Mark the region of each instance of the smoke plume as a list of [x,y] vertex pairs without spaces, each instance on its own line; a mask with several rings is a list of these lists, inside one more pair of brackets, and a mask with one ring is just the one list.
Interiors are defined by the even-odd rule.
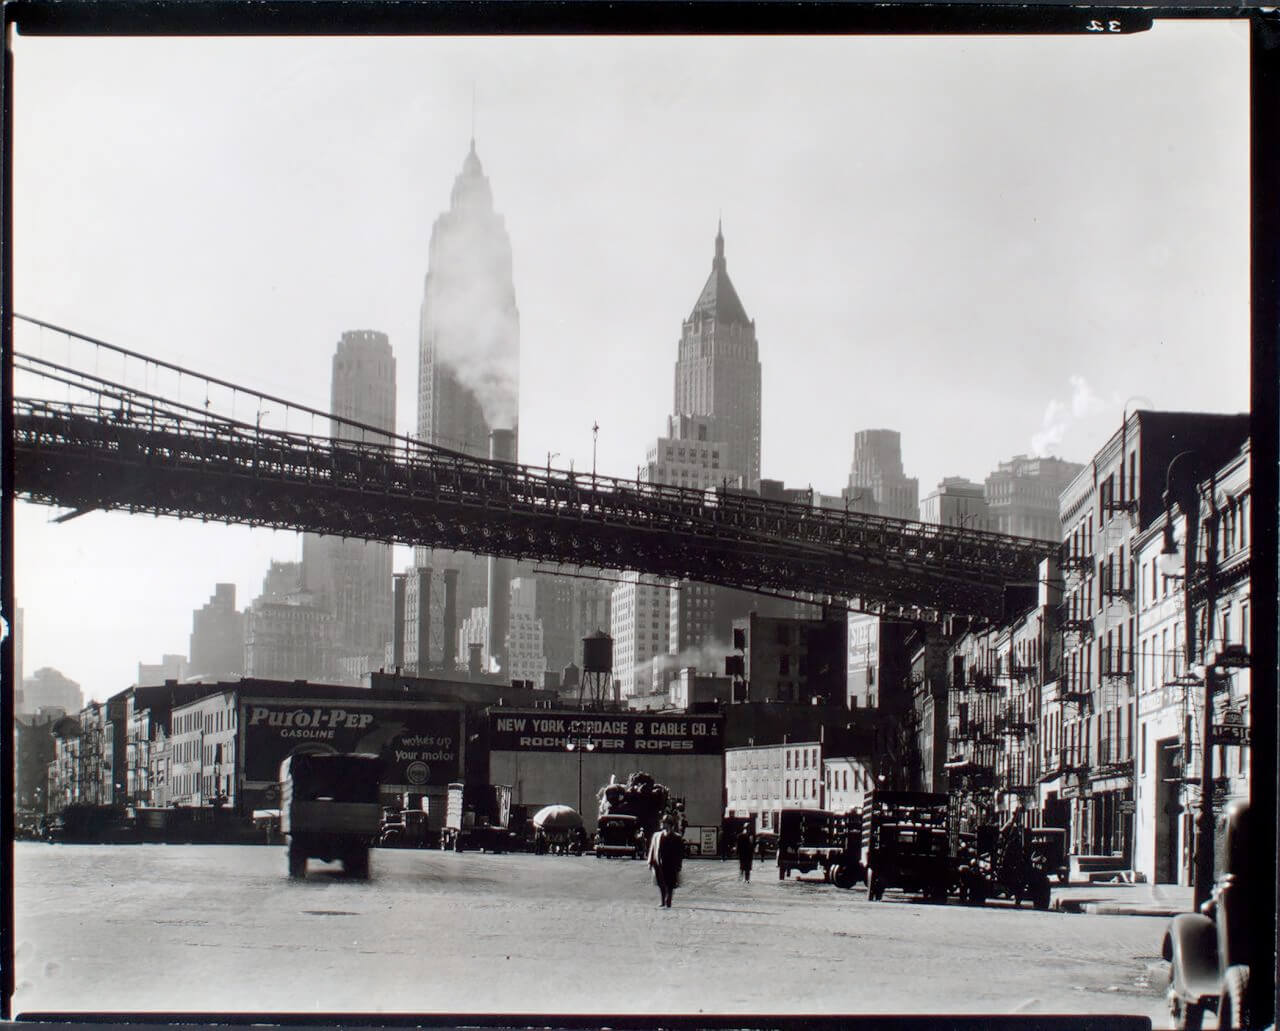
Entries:
[[1071,425],[1102,409],[1103,401],[1092,390],[1084,376],[1074,374],[1069,377],[1071,392],[1070,401],[1064,402],[1055,398],[1049,402],[1044,413],[1041,430],[1033,435],[1031,446],[1034,455],[1042,457],[1049,455],[1062,441]]

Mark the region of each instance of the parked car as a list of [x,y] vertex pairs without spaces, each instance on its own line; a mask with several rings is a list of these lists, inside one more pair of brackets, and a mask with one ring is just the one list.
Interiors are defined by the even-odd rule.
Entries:
[[636,817],[625,814],[607,814],[599,818],[595,837],[594,850],[597,857],[645,858],[645,841],[643,829]]
[[764,859],[776,857],[778,850],[778,834],[774,831],[765,829],[758,832],[756,836],[756,844],[757,854],[760,859]]
[[[1172,919],[1163,940],[1163,956],[1170,963],[1169,1004],[1177,1028],[1199,1029],[1207,1012],[1216,1012],[1219,1028],[1242,1029],[1254,1026],[1253,1014],[1267,1007],[1250,981],[1254,962],[1270,962],[1274,957],[1254,957],[1255,912],[1262,912],[1259,900],[1270,894],[1266,885],[1256,885],[1250,846],[1254,820],[1247,802],[1237,801],[1226,812],[1226,831],[1220,871],[1211,896],[1197,913],[1180,914]],[[1253,848],[1267,847],[1272,843],[1254,840]]]

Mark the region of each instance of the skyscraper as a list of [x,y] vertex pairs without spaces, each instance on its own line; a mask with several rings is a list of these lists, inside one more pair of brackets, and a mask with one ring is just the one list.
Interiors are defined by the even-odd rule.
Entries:
[[[495,212],[491,189],[472,142],[452,190],[449,209],[438,217],[432,229],[420,322],[417,436],[425,442],[478,457],[489,457],[490,431],[518,429],[519,318],[513,282],[511,244],[502,216]],[[489,604],[487,560],[470,554],[418,548],[414,563],[440,571],[447,567],[459,569],[457,607],[464,613]],[[442,606],[431,606],[432,661],[437,642],[444,642]]]
[[245,672],[245,628],[244,615],[235,608],[236,586],[232,583],[215,584],[215,593],[207,604],[193,613],[193,626],[189,647],[190,656],[189,674],[203,676],[227,676],[240,675]]
[[742,474],[746,487],[757,488],[760,478],[761,432],[761,375],[754,321],[749,319],[727,273],[723,234],[718,226],[712,269],[688,319],[684,321],[675,371],[674,414],[710,416],[710,438],[727,444],[723,465]]
[[[392,637],[392,548],[389,544],[308,534],[303,541],[303,589],[314,594],[318,606],[334,616],[337,637],[333,644],[335,654],[342,658],[364,657],[367,668],[375,668],[382,660],[386,642]],[[375,431],[395,432],[395,362],[389,340],[384,333],[366,330],[343,332],[333,359],[331,385],[331,439],[372,443],[387,440]]]
[[844,493],[850,510],[902,519],[919,520],[918,479],[904,476],[901,452],[901,438],[897,431],[886,429],[871,429],[857,432],[849,483]]

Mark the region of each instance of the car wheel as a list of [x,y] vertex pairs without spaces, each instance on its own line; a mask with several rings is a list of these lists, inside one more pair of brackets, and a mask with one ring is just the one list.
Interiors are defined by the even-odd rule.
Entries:
[[1219,1004],[1217,1028],[1233,1031],[1241,1031],[1252,1026],[1252,1016],[1248,998],[1249,992],[1250,968],[1246,965],[1233,965],[1227,969],[1224,979],[1223,989]]

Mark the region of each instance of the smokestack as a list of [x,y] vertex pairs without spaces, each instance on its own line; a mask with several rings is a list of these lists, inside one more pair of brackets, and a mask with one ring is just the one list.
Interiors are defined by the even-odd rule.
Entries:
[[430,658],[430,610],[432,571],[431,567],[422,567],[417,570],[418,578],[417,589],[418,599],[417,622],[417,637],[418,649],[416,659],[418,676],[424,676],[429,668]]
[[396,574],[393,578],[393,615],[392,664],[397,672],[404,666],[405,637],[406,579],[405,574]]
[[481,644],[473,643],[469,645],[468,672],[470,678],[474,680],[479,679],[482,674],[483,660],[483,647]]
[[443,622],[444,626],[443,657],[443,666],[446,671],[454,671],[457,663],[458,626],[457,615],[457,597],[459,570],[455,568],[446,568],[444,572],[445,590]]
[[[488,557],[488,652],[491,663],[496,663],[497,671],[507,671],[506,640],[509,628],[510,588],[514,563],[508,558]],[[516,459],[516,435],[514,429],[496,429],[490,432],[490,459],[514,463]]]

